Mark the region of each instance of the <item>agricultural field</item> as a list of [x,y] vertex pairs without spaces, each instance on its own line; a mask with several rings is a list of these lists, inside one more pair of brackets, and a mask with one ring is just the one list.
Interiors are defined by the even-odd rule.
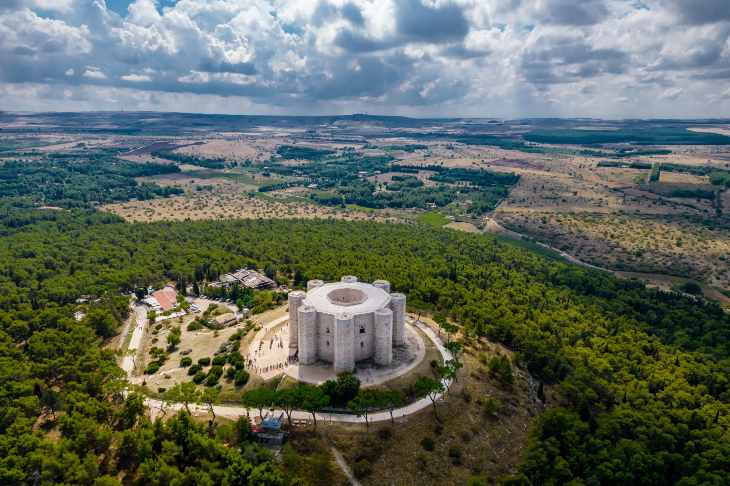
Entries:
[[185,115],[165,115],[152,119],[131,115],[114,117],[92,115],[105,130],[85,134],[73,118],[61,120],[51,116],[37,124],[46,127],[29,133],[27,119],[9,121],[1,145],[0,192],[40,206],[67,207],[94,206],[135,222],[245,218],[336,219],[412,222],[467,231],[490,231],[492,222],[520,236],[549,245],[571,258],[619,272],[679,276],[697,281],[719,292],[728,291],[727,261],[722,259],[727,248],[730,207],[730,148],[726,125],[701,123],[560,121],[490,121],[460,125],[456,121],[395,119],[362,116],[302,119],[250,117],[211,120],[192,130]]

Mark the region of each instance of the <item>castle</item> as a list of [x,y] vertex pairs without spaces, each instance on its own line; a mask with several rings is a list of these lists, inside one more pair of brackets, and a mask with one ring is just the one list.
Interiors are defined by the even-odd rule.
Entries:
[[297,358],[300,364],[307,365],[321,361],[332,363],[336,373],[353,371],[357,362],[372,359],[376,365],[386,366],[391,364],[393,357],[393,347],[404,345],[406,297],[399,293],[390,293],[390,283],[381,279],[370,284],[358,281],[355,276],[344,276],[340,282],[326,283],[320,280],[310,280],[307,284],[307,291],[294,291],[289,293],[289,356]]

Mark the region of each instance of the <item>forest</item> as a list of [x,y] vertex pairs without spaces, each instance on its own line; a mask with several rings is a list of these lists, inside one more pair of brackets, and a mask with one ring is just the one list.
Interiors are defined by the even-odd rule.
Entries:
[[525,135],[525,140],[536,143],[547,144],[587,145],[629,143],[640,145],[730,145],[730,137],[721,134],[691,131],[684,127],[663,126],[659,127],[646,127],[625,127],[613,130],[587,130],[577,129],[535,130]]
[[[518,182],[520,176],[510,173],[499,173],[486,170],[456,169],[436,165],[421,167],[405,165],[394,165],[391,156],[364,156],[352,151],[345,150],[342,154],[321,158],[323,154],[314,155],[308,147],[286,147],[287,158],[312,156],[309,164],[296,166],[273,163],[266,166],[264,173],[303,178],[267,184],[259,188],[260,193],[300,185],[316,184],[318,190],[310,194],[310,199],[319,204],[333,206],[352,204],[370,208],[410,208],[425,209],[431,206],[444,207],[456,201],[469,201],[468,213],[478,215],[495,208],[508,194],[510,187]],[[435,172],[429,178],[440,185],[428,188],[414,176],[393,175],[391,182],[384,184],[384,190],[378,191],[378,184],[363,177],[363,173],[370,175],[378,173],[417,173],[421,171]]]
[[202,157],[195,155],[176,152],[169,150],[157,151],[151,153],[152,156],[158,158],[172,161],[179,164],[188,164],[211,169],[224,169],[226,166],[226,162],[225,158],[217,157]]
[[65,208],[78,207],[135,199],[141,200],[178,194],[183,192],[180,188],[164,187],[151,183],[139,183],[134,178],[179,172],[179,168],[174,165],[147,163],[141,164],[126,161],[109,156],[100,156],[91,156],[48,157],[44,160],[30,162],[14,160],[9,160],[0,165],[0,198],[9,198],[28,197],[41,204],[52,205]]
[[[448,317],[461,326],[468,339],[483,335],[516,351],[516,362],[557,394],[557,402],[538,418],[519,474],[504,481],[513,484],[724,484],[730,471],[730,318],[718,305],[684,295],[645,289],[642,284],[543,257],[490,237],[420,226],[322,220],[308,221],[254,220],[127,224],[113,216],[88,210],[53,212],[12,207],[3,209],[0,261],[0,484],[39,483],[117,484],[120,473],[140,484],[290,484],[278,466],[246,439],[245,428],[232,426],[212,438],[183,414],[168,422],[148,423],[141,415],[139,397],[119,395],[124,380],[112,354],[100,348],[110,323],[98,323],[98,311],[78,323],[71,317],[81,295],[98,296],[97,304],[117,325],[123,316],[116,296],[139,287],[182,279],[192,282],[213,278],[232,269],[253,265],[302,282],[314,277],[329,280],[351,273],[365,280],[387,278],[396,290],[408,293],[409,307]],[[59,434],[52,440],[36,427],[40,417],[57,416]]]

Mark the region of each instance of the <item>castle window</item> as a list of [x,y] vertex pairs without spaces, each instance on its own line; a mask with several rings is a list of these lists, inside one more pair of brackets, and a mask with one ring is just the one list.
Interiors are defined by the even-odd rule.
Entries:
[[329,341],[326,341],[326,345],[328,348],[330,344]]
[[361,342],[361,348],[364,348],[364,342]]
[[361,324],[360,329],[360,334],[365,334],[366,330],[365,332],[365,326],[362,326]]
[[330,332],[329,328],[326,328],[326,334],[329,334]]

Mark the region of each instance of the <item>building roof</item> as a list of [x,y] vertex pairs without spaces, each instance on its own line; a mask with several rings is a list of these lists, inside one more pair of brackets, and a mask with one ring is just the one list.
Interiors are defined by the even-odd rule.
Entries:
[[169,310],[173,308],[177,305],[177,293],[173,286],[166,286],[159,290],[152,293],[152,297],[157,300],[162,310],[165,311]]
[[339,282],[325,284],[308,291],[304,303],[315,308],[317,312],[335,315],[343,313],[354,315],[369,313],[373,312],[388,305],[391,299],[389,294],[383,290],[368,283],[360,282],[349,283]]
[[224,325],[232,321],[236,321],[236,317],[235,314],[231,313],[226,313],[214,317],[214,320],[220,325]]

